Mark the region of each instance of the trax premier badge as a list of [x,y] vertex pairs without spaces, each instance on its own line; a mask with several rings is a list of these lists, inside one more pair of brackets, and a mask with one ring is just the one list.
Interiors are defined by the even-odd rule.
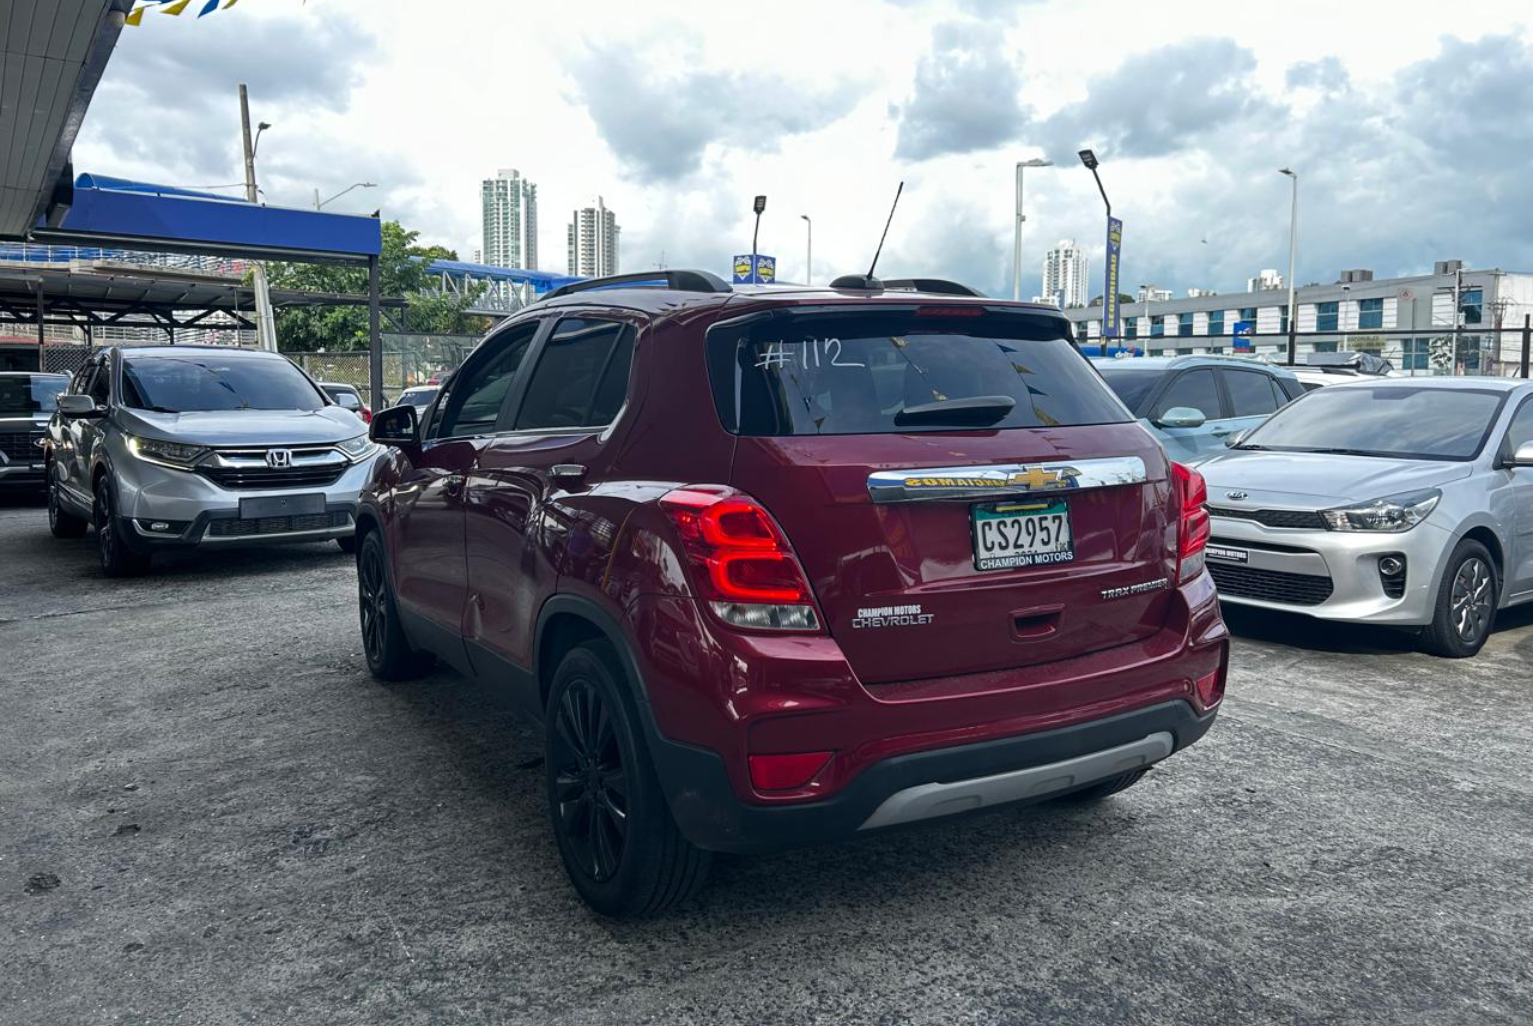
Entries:
[[1149,593],[1166,588],[1169,582],[1167,578],[1159,578],[1153,580],[1114,588],[1104,589],[1100,592],[1102,600],[1111,600]]
[[859,608],[856,615],[851,622],[851,627],[857,629],[927,625],[934,621],[934,614],[924,614],[920,604]]

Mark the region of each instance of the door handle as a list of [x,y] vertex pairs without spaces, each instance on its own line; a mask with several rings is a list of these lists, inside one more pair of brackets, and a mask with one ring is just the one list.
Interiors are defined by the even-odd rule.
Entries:
[[586,465],[576,464],[554,464],[551,469],[551,474],[554,481],[564,484],[578,484],[583,481],[588,471]]

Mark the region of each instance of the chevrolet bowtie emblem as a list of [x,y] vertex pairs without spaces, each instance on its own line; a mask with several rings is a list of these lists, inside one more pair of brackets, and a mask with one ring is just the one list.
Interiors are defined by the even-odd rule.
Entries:
[[1010,475],[1009,484],[1022,486],[1030,490],[1038,490],[1059,487],[1066,483],[1064,470],[1039,467],[1029,467],[1026,471],[1016,472]]

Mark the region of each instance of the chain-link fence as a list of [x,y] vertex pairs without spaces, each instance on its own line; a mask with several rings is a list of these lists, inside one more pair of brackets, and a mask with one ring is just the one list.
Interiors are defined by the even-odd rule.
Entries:
[[375,410],[389,404],[404,388],[436,382],[458,367],[478,343],[482,336],[384,333],[382,337],[384,402],[373,402],[369,394],[370,386],[369,353],[365,350],[333,352],[293,353],[286,354],[318,381],[350,384],[358,388]]

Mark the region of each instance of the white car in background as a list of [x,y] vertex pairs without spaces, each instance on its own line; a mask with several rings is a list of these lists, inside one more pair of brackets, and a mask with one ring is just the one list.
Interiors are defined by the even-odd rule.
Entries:
[[1205,557],[1224,602],[1301,613],[1324,619],[1421,628],[1425,648],[1441,656],[1462,657],[1477,653],[1492,629],[1497,610],[1533,600],[1533,383],[1519,379],[1364,377],[1304,395],[1234,442],[1230,451],[1199,466],[1207,482],[1212,533]]

